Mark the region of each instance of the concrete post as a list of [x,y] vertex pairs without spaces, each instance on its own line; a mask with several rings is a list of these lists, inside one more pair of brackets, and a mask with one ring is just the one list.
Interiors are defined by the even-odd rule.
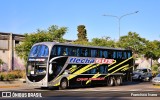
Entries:
[[8,62],[9,60],[8,65],[8,70],[12,70],[12,61],[13,49],[13,45],[12,40],[13,42],[12,37],[12,33],[10,33],[9,38],[9,58]]

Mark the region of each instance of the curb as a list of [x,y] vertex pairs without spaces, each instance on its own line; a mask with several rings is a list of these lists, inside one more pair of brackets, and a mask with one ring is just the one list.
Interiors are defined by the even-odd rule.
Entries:
[[10,85],[17,84],[21,84],[26,83],[25,79],[14,79],[16,80],[12,80],[6,81],[8,80],[2,81],[0,81],[0,86],[5,85]]

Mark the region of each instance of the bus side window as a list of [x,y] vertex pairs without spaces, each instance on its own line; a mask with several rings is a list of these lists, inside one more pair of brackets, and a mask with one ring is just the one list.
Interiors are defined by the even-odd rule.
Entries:
[[117,58],[121,58],[120,59],[122,58],[122,53],[123,52],[119,51],[117,53]]
[[113,57],[114,59],[117,58],[116,51],[113,52]]
[[97,73],[97,69],[96,68],[92,68],[94,69],[91,69],[91,74],[96,74]]
[[105,71],[104,66],[100,66],[99,69],[99,73],[101,74],[105,73]]
[[97,50],[95,50],[91,49],[91,57],[96,57],[97,55]]
[[63,56],[65,56],[69,54],[69,52],[68,47],[64,47],[62,51],[63,51]]
[[52,48],[51,55],[55,56],[56,54],[56,46],[55,46]]
[[123,52],[123,58],[126,59],[127,59],[127,53],[125,52]]
[[96,57],[100,57],[100,50],[97,49],[96,56]]
[[109,66],[103,65],[99,67],[99,73],[102,74],[106,74],[107,72],[107,67]]
[[108,51],[103,51],[103,56],[104,58],[108,58]]
[[76,52],[78,58],[79,57],[80,57],[81,52],[81,48],[77,48],[77,54]]
[[70,47],[66,47],[66,54],[69,56],[71,56],[71,52],[72,48]]
[[62,51],[60,46],[58,46],[57,49],[57,55],[60,56],[61,56],[61,53]]
[[129,51],[128,53],[128,58],[132,57],[131,56],[131,53]]
[[83,48],[82,51],[82,55],[85,57],[87,57],[89,53],[88,54],[88,49],[87,48]]
[[112,51],[108,51],[108,58],[113,58],[113,52]]
[[79,56],[83,57],[87,57],[88,53],[86,48],[79,48]]
[[77,52],[76,48],[72,48],[71,51],[71,56],[76,56],[76,50]]
[[102,59],[103,55],[103,51],[101,50],[99,50],[99,57],[101,57]]

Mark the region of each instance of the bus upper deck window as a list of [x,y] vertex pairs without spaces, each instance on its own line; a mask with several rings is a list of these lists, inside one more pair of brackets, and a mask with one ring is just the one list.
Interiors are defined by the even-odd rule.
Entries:
[[108,58],[108,51],[103,51],[103,57]]
[[57,48],[57,55],[60,56],[62,51],[61,52],[61,47],[59,45]]
[[126,59],[127,57],[127,53],[125,52],[123,52],[123,58]]
[[114,51],[113,54],[113,58],[114,58],[118,57],[116,55],[116,51]]
[[96,57],[97,55],[97,50],[91,50],[91,57]]
[[82,54],[81,55],[85,57],[89,56],[88,55],[88,50],[84,48],[83,50],[82,48]]
[[131,53],[129,51],[128,53],[128,58],[132,57],[131,56]]
[[56,47],[55,45],[52,49],[51,54],[52,55],[56,55]]
[[76,48],[72,48],[71,51],[71,56],[76,56]]
[[67,47],[63,47],[62,50],[62,55],[64,56],[69,55],[69,48]]
[[118,52],[117,53],[117,58],[120,58],[121,60],[122,56],[122,52],[120,51]]
[[99,57],[103,57],[103,51],[101,49],[99,52]]
[[81,48],[77,48],[77,53],[76,53],[78,57],[80,56],[81,52]]

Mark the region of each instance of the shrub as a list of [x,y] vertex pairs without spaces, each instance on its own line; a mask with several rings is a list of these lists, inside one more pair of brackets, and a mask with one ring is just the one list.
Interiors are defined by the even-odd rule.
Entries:
[[0,74],[0,81],[3,81],[4,79],[4,75],[2,74]]
[[8,73],[6,76],[6,80],[14,80],[15,79],[15,75],[11,73]]
[[153,65],[152,68],[153,71],[158,71],[158,65]]
[[22,71],[20,70],[16,70],[11,72],[12,73],[15,75],[15,78],[22,78],[23,76]]
[[13,80],[19,78],[25,78],[25,71],[19,70],[15,70],[13,71],[5,72],[1,72],[0,75],[0,79],[1,81],[6,80]]

